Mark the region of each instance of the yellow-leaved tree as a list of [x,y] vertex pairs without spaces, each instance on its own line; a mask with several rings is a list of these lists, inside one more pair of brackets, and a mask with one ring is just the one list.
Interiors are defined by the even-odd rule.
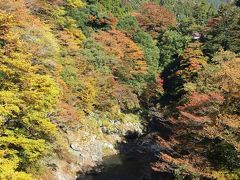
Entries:
[[20,36],[17,32],[15,27],[18,22],[13,15],[0,10],[0,128],[0,179],[22,179],[26,180],[34,178],[28,171],[29,167],[45,154],[48,147],[47,142],[53,138],[56,133],[56,127],[50,120],[50,115],[53,111],[59,95],[59,90],[53,79],[48,75],[44,74],[39,65],[33,65],[32,60],[35,58],[30,54],[26,53],[25,48],[20,40]]
[[67,2],[69,6],[76,8],[80,8],[84,6],[84,3],[80,0],[66,0],[66,2]]

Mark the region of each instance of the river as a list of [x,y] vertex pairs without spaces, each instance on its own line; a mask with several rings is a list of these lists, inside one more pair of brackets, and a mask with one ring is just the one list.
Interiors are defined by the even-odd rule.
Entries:
[[139,154],[133,153],[135,154],[123,154],[125,155],[120,154],[106,157],[103,160],[103,168],[100,173],[91,173],[82,177],[80,177],[76,180],[172,180],[175,178],[170,174],[164,174],[154,173],[151,169],[150,165],[151,161],[148,155],[144,154]]

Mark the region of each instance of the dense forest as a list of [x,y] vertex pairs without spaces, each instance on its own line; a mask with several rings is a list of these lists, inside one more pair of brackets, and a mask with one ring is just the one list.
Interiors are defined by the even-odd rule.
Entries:
[[240,0],[213,0],[0,0],[0,168],[0,180],[18,180],[47,179],[71,180],[101,164],[102,157],[119,153],[118,144],[125,142],[128,135],[136,133],[138,138],[151,143],[145,147],[145,151],[154,145],[154,159],[149,165],[155,173],[171,173],[175,179],[203,179],[236,180],[240,179],[240,17]]

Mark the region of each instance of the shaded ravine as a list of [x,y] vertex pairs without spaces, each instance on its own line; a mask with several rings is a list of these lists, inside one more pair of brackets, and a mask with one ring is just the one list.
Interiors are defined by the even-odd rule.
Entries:
[[78,175],[77,180],[173,180],[175,176],[171,173],[167,172],[156,172],[152,170],[151,164],[157,161],[159,154],[163,149],[152,139],[153,135],[148,133],[144,134],[140,138],[137,133],[133,132],[129,132],[124,138],[122,142],[117,144],[116,148],[119,150],[119,154],[103,158],[103,164],[90,172],[88,172],[84,175]]
[[126,155],[118,154],[119,155],[109,156],[104,158],[103,161],[103,168],[101,172],[99,173],[91,173],[87,175],[78,178],[77,180],[171,180],[175,178],[170,174],[163,174],[165,173],[160,174],[154,173],[151,169],[150,164],[151,162],[149,158],[150,157],[145,154],[130,154]]

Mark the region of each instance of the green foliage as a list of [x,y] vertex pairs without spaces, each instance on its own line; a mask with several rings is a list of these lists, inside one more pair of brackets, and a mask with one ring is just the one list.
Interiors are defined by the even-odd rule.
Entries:
[[158,66],[159,60],[159,50],[156,45],[156,44],[151,36],[147,33],[142,30],[139,25],[135,17],[131,16],[126,16],[126,17],[119,21],[117,25],[117,28],[124,31],[130,35],[133,41],[139,45],[142,49],[144,51],[144,55],[147,61],[148,67],[148,72],[150,76],[150,77],[155,78],[155,76],[158,71],[159,64]]
[[167,96],[169,96],[168,98],[172,98],[176,101],[180,101],[184,94],[194,91],[194,86],[193,84],[197,81],[199,74],[204,66],[207,64],[207,59],[204,55],[201,49],[201,45],[198,41],[194,43],[190,43],[183,53],[176,61],[169,64],[164,70],[162,74],[163,77],[165,82],[164,85],[164,89]]
[[110,12],[116,17],[121,17],[128,13],[131,9],[130,5],[127,3],[125,3],[121,0],[98,0],[98,1],[106,10],[104,11]]
[[236,6],[240,7],[240,1],[238,0],[236,0],[235,5],[236,3]]
[[125,31],[130,35],[131,35],[136,32],[141,30],[141,29],[138,22],[135,17],[131,16],[127,16],[125,17],[118,22],[116,28],[117,26],[117,29]]
[[240,168],[240,160],[239,155],[237,151],[234,146],[225,142],[223,142],[215,144],[212,150],[210,150],[209,155],[209,157],[212,163],[219,168],[225,168],[229,170],[233,170],[239,168]]
[[89,9],[88,24],[94,28],[98,29],[102,28],[103,29],[108,29],[110,28],[110,24],[111,18],[110,18],[108,13],[107,12],[102,10],[101,7],[100,7],[96,5],[96,6],[91,5],[87,7]]
[[227,3],[228,2],[230,1],[226,0],[208,0],[208,2],[214,6],[216,8],[218,8],[222,5]]
[[[63,63],[64,68],[62,72],[61,73],[63,79],[69,87],[72,95],[74,95],[75,99],[71,99],[72,103],[80,109],[85,110],[83,111],[89,112],[94,109],[93,108],[94,104],[96,103],[96,99],[97,91],[95,87],[96,86],[96,82],[93,77],[89,76],[83,77],[81,73],[82,69],[78,69],[77,66],[77,62],[73,59],[69,59],[70,61]],[[65,97],[66,101],[69,97]]]
[[177,28],[176,29],[183,34],[183,35],[188,36],[195,32],[201,32],[199,33],[203,32],[204,27],[203,26],[198,24],[193,17],[188,17],[180,19],[179,20],[179,24]]
[[126,3],[124,3],[120,0],[103,0],[105,1],[99,0],[89,0],[84,8],[76,8],[70,9],[67,11],[67,15],[71,17],[75,20],[76,20],[76,25],[83,30],[84,34],[88,36],[92,28],[95,29],[102,29],[106,30],[111,28],[112,24],[113,26],[115,22],[115,17],[123,17],[131,11],[131,9],[130,4]]
[[[81,125],[80,131],[98,135],[104,139],[104,134],[100,128],[105,126],[110,133],[123,132],[126,124],[139,126],[141,119],[139,114],[146,110],[141,106],[158,108],[160,102],[168,103],[177,108],[169,109],[170,115],[179,115],[177,121],[173,118],[169,118],[174,125],[176,136],[168,138],[174,142],[167,143],[164,139],[165,146],[179,142],[173,149],[179,149],[179,158],[170,161],[175,165],[182,154],[181,146],[186,147],[182,142],[186,140],[181,133],[187,132],[194,140],[187,142],[192,151],[183,156],[193,167],[176,170],[177,174],[184,174],[196,166],[199,171],[203,171],[201,165],[211,165],[204,156],[207,148],[206,144],[195,144],[200,139],[222,137],[227,143],[213,144],[209,159],[216,170],[227,171],[237,177],[239,165],[239,132],[239,64],[239,6],[238,0],[230,5],[222,6],[215,17],[215,9],[225,0],[130,0],[70,0],[44,1],[40,0],[30,1],[20,0],[16,1],[0,0],[0,162],[0,179],[26,180],[35,179],[33,169],[38,170],[38,161],[51,151],[51,143],[56,145],[57,125],[53,121],[65,126],[75,127]],[[194,32],[201,32],[204,36],[198,41],[191,42],[190,35]],[[204,44],[204,53],[202,49],[201,40]],[[63,92],[61,97],[59,84]],[[56,106],[60,102],[56,111]],[[190,156],[192,161],[188,161]]]
[[148,66],[149,67],[148,72],[151,75],[149,76],[155,77],[155,76],[159,69],[158,70],[159,64],[159,50],[156,45],[156,44],[150,35],[146,33],[143,31],[138,31],[134,33],[133,34],[133,38],[132,36],[133,41],[137,43],[143,49],[145,58],[146,58]]
[[233,51],[233,52],[238,53],[240,52],[239,43],[239,33],[240,35],[239,30],[240,29],[238,21],[240,17],[240,9],[235,6],[229,5],[225,5],[227,6],[224,6],[220,9],[218,14],[218,18],[215,19],[209,24],[210,28],[207,38],[208,38],[206,44],[204,48],[204,51],[211,56],[213,56],[213,54],[221,49]]
[[216,12],[212,6],[205,1],[200,1],[200,3],[195,5],[192,13],[194,20],[195,18],[196,23],[202,25],[207,23],[208,19],[209,19],[214,16]]
[[[162,5],[171,11],[175,13],[178,18],[178,19],[189,18],[196,18],[196,23],[200,24],[202,23],[206,23],[206,22],[210,16],[211,17],[215,10],[223,1],[221,0],[216,0],[216,2],[212,2],[212,0],[200,0],[202,1],[195,0],[191,0],[187,1],[181,0],[175,1],[177,0],[160,0],[160,4]],[[215,8],[212,7],[213,4]]]
[[160,50],[160,67],[162,68],[164,67],[173,61],[174,61],[174,58],[176,58],[180,56],[181,55],[188,44],[189,40],[190,42],[190,38],[189,36],[185,36],[181,33],[177,31],[171,30],[169,30],[165,32],[159,37],[158,47]]
[[82,50],[81,48],[80,53],[82,56],[87,62],[86,62],[88,66],[93,66],[94,70],[98,71],[99,72],[108,74],[112,72],[112,70],[116,63],[116,58],[112,55],[107,54],[101,46],[100,44],[93,40],[89,39],[88,39],[83,42]]
[[67,11],[67,15],[75,20],[76,26],[82,30],[85,36],[86,35],[87,37],[90,36],[91,28],[89,25],[89,19],[88,19],[90,15],[90,11],[89,8],[85,7],[80,9],[77,8],[71,9]]
[[215,53],[214,57],[211,59],[210,60],[211,63],[216,64],[222,64],[227,61],[230,61],[236,58],[237,55],[233,52],[229,51],[224,51],[223,49],[219,51],[220,52]]

